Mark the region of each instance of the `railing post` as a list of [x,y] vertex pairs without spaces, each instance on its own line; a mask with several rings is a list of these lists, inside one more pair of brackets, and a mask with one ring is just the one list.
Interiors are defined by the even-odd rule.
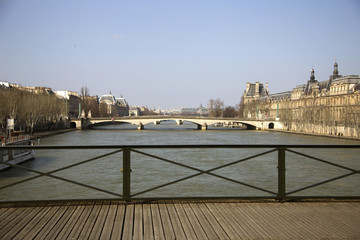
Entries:
[[131,173],[130,164],[130,153],[131,149],[128,147],[124,147],[123,150],[123,197],[125,201],[130,201],[131,196],[130,195],[130,171]]
[[279,201],[283,201],[285,197],[286,193],[286,179],[285,170],[286,172],[285,165],[285,148],[283,147],[278,147],[278,199]]

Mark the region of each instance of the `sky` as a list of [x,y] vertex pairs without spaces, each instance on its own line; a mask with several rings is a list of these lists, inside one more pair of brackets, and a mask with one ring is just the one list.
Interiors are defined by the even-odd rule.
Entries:
[[311,68],[315,68],[315,78],[320,81],[327,80],[332,73],[335,58],[339,66],[339,73],[343,75],[360,74],[360,0],[267,1],[215,0],[133,0],[129,1],[115,0],[0,0],[0,80],[27,86],[38,86],[49,87],[55,90],[69,90],[79,92],[82,86],[86,86],[92,95],[112,94],[117,97],[123,96],[129,104],[166,109],[184,107],[197,107],[201,104],[206,106],[210,99],[221,99],[226,106],[234,106],[239,103],[247,82],[268,82],[270,94],[287,91],[309,80]]

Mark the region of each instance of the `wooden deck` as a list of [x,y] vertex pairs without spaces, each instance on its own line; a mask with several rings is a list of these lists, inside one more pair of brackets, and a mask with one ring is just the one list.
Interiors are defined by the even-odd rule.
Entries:
[[125,205],[117,202],[98,202],[76,203],[64,202],[62,203],[54,203],[30,204],[26,206],[14,206],[0,205],[0,239],[147,239],[300,239],[360,239],[360,202],[305,202],[291,203],[261,202],[253,203],[229,202],[224,203],[206,202],[175,202]]

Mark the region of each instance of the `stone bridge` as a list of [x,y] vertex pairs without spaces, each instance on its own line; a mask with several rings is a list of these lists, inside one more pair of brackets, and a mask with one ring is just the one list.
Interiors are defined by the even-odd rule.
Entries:
[[234,118],[223,118],[205,117],[183,116],[144,116],[140,117],[118,117],[110,118],[112,117],[102,118],[74,119],[72,121],[72,127],[79,129],[87,129],[97,125],[115,124],[128,123],[136,126],[140,130],[144,129],[144,126],[148,124],[153,124],[157,125],[164,121],[175,121],[179,126],[185,122],[196,124],[199,130],[207,130],[209,125],[214,125],[218,124],[226,126],[243,126],[248,128],[246,129],[256,129],[260,130],[275,129],[282,129],[282,125],[279,121],[267,119],[268,120],[249,120]]

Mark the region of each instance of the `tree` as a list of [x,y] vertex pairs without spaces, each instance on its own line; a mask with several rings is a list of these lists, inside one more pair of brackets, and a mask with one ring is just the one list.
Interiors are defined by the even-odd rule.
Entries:
[[212,99],[210,99],[208,105],[209,112],[209,116],[214,117],[221,117],[223,113],[224,107],[224,103],[219,98],[214,100]]
[[223,113],[223,117],[230,118],[234,118],[238,116],[238,113],[235,108],[231,106],[228,106],[224,109]]
[[92,117],[100,117],[100,107],[98,101],[96,100],[98,99],[93,98],[89,99],[89,109],[91,112]]
[[6,120],[12,117],[15,121],[15,130],[24,130],[27,132],[32,133],[36,130],[49,130],[60,126],[59,123],[62,122],[62,118],[65,114],[65,101],[57,98],[55,95],[45,92],[35,93],[24,91],[14,88],[2,88],[0,90],[0,96],[2,100],[0,111],[0,119],[2,131],[5,132],[7,126]]
[[[85,114],[85,117],[87,117],[90,109],[90,105],[89,101],[90,93],[89,89],[85,86],[83,86],[80,91],[80,95],[81,107]],[[81,114],[80,112],[79,114]]]
[[108,107],[107,104],[102,102],[101,104],[100,102],[99,109],[99,116],[102,117],[107,117],[108,115],[108,109],[107,111]]
[[236,105],[236,110],[238,111],[238,115],[240,118],[244,118],[245,117],[244,110],[245,106],[244,99],[244,94],[246,93],[244,93],[241,98],[240,103]]

